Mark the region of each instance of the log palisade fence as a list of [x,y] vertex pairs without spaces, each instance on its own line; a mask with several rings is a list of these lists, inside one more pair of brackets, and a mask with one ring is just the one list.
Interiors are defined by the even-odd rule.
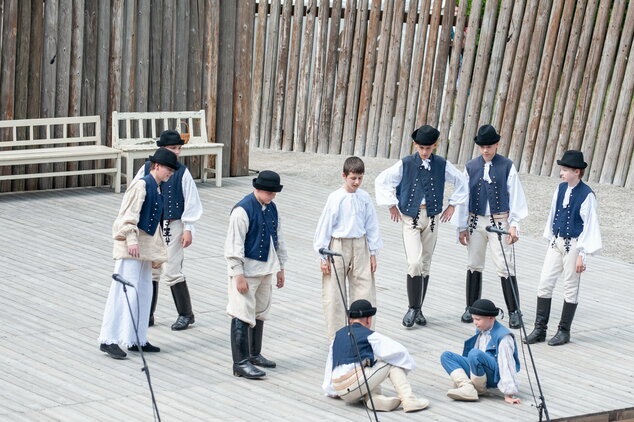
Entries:
[[[398,158],[411,152],[410,132],[424,122],[438,127],[442,133],[438,153],[461,165],[475,155],[473,139],[479,125],[491,122],[502,134],[500,152],[514,160],[520,172],[542,175],[557,174],[556,160],[567,149],[582,149],[589,165],[585,176],[591,181],[634,187],[634,60],[628,60],[634,47],[634,2],[625,0],[233,0],[0,0],[0,119],[11,119],[101,114],[102,136],[110,146],[110,116],[112,111],[206,110],[210,141],[225,143],[224,166],[230,176],[248,173],[248,147],[336,154]],[[92,175],[50,179],[1,182],[0,191],[89,185]],[[25,172],[20,167],[2,171]]]

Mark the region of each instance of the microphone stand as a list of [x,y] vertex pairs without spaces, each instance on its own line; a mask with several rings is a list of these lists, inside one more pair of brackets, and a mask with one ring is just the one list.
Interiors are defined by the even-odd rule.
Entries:
[[[372,406],[372,409],[376,422],[379,421],[372,395],[364,368],[357,342],[349,321],[349,310],[347,304],[346,298],[344,294],[335,264],[334,257],[332,254],[327,254],[336,277],[337,283],[342,300],[346,317],[346,324],[351,341],[354,345],[361,371],[363,375],[364,381],[369,399]],[[342,263],[345,270],[345,261],[342,254],[341,257]]]
[[[145,372],[149,388],[151,395],[154,417],[155,420],[161,421],[156,401],[151,382],[151,379],[148,365],[144,357],[144,355],[138,334],[138,327],[133,314],[128,295],[127,290],[126,283],[120,282],[122,285],[133,326],[136,338],[137,343],[137,347],[141,357],[143,365],[142,372]],[[139,309],[138,292],[137,295],[137,315],[139,315]],[[135,290],[137,289],[133,286],[132,286]]]
[[[526,343],[532,368],[534,373],[539,393],[539,399],[540,403],[536,406],[539,413],[539,421],[541,422],[544,415],[547,421],[551,422],[542,389],[537,370],[534,360],[530,344]],[[525,339],[527,336],[523,318],[523,314],[519,305],[518,294],[513,283],[509,283],[511,288],[514,304],[520,318],[520,326],[521,328],[520,332]],[[496,231],[496,232],[502,253],[507,271],[508,276],[510,279],[511,274],[509,266],[502,242],[502,233]],[[532,384],[531,389],[532,391]]]

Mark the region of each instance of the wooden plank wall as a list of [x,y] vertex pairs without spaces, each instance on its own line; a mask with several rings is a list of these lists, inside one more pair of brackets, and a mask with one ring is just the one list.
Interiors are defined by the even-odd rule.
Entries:
[[591,181],[634,187],[634,63],[627,58],[633,53],[634,5],[626,0],[527,0],[495,2],[480,0],[469,2],[441,0],[380,1],[259,0],[254,10],[258,30],[254,32],[254,66],[251,97],[250,145],[265,148],[338,154],[397,158],[411,152],[410,132],[425,122],[440,128],[442,141],[437,152],[462,165],[477,153],[472,140],[480,124],[491,123],[502,133],[501,152],[512,158],[521,172],[547,176],[559,171],[555,161],[568,149],[582,149],[589,166],[585,176]]

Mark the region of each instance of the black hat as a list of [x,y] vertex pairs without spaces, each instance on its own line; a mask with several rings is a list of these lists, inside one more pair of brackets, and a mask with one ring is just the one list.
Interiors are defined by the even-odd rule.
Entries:
[[584,162],[583,154],[581,151],[573,150],[567,150],[564,154],[561,160],[557,160],[558,165],[576,169],[584,169],[588,166],[586,162]]
[[154,154],[155,155],[149,156],[149,160],[154,163],[157,163],[171,168],[177,170],[179,166],[176,155],[172,151],[162,148],[157,149]]
[[157,142],[157,146],[162,147],[160,146],[179,145],[184,145],[184,141],[178,132],[174,130],[166,130],[161,133],[160,138]]
[[351,304],[349,312],[349,318],[362,318],[376,315],[377,308],[372,306],[370,302],[364,299],[355,301]]
[[412,132],[411,136],[414,142],[420,145],[432,145],[438,140],[440,132],[436,129],[428,125],[424,125]]
[[473,315],[485,316],[494,317],[498,315],[500,310],[495,305],[493,302],[487,299],[477,299],[469,308],[469,312]]
[[487,124],[480,127],[476,137],[474,137],[474,140],[477,145],[484,146],[492,145],[497,143],[500,139],[500,135],[498,134],[493,126]]
[[253,187],[257,189],[266,191],[271,192],[280,192],[284,186],[280,184],[280,175],[273,171],[265,170],[258,174],[257,178],[253,179]]

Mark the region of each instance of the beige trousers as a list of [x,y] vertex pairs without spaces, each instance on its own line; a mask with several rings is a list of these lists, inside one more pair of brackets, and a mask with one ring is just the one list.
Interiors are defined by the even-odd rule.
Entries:
[[269,274],[258,277],[246,277],[249,288],[248,292],[243,294],[237,291],[235,277],[229,277],[228,284],[228,304],[226,310],[227,314],[232,317],[237,318],[253,327],[256,325],[256,319],[261,320],[267,320],[270,309],[272,293],[272,284],[273,274]]
[[580,280],[580,273],[576,273],[576,264],[579,254],[577,247],[577,239],[572,239],[556,238],[554,242],[549,245],[542,269],[537,295],[542,298],[552,298],[553,291],[559,276],[563,274],[564,292],[564,298],[565,302],[573,304],[578,303],[578,299]]
[[342,254],[347,267],[343,267],[342,257],[334,256],[334,269],[331,262],[331,275],[322,275],[322,302],[328,335],[331,341],[338,330],[346,325],[347,318],[334,270],[336,269],[343,293],[346,298],[348,307],[353,302],[360,299],[366,299],[376,306],[376,294],[375,279],[370,266],[370,254],[366,237],[342,239],[334,238],[330,241],[329,249]]
[[430,266],[438,235],[438,225],[440,219],[426,216],[426,209],[421,209],[419,218],[415,227],[411,216],[401,215],[402,219],[402,232],[404,247],[408,268],[408,275],[413,277],[421,275],[424,277],[429,275]]
[[496,225],[507,232],[509,227],[507,216],[496,217],[488,216],[476,216],[470,215],[470,222],[474,222],[469,226],[470,234],[468,248],[468,269],[472,271],[484,272],[485,264],[486,250],[488,245],[498,276],[503,277],[509,277],[504,260],[504,253],[512,274],[514,266],[513,257],[511,246],[507,242],[507,235],[502,235],[502,249],[496,233],[490,233],[485,230],[486,226],[492,225],[492,217]]
[[166,220],[163,225],[164,235],[167,245],[167,261],[162,264],[160,268],[152,270],[152,281],[160,281],[170,286],[174,285],[185,280],[185,276],[182,272],[182,267],[184,256],[184,250],[181,245],[181,241],[183,233],[184,227],[182,220]]
[[374,366],[370,367],[364,367],[365,378],[359,367],[336,379],[332,380],[333,386],[338,396],[346,402],[353,402],[358,400],[369,392],[365,383],[366,377],[371,391],[374,391],[382,382],[386,380],[393,366],[387,363],[380,361],[376,361]]

